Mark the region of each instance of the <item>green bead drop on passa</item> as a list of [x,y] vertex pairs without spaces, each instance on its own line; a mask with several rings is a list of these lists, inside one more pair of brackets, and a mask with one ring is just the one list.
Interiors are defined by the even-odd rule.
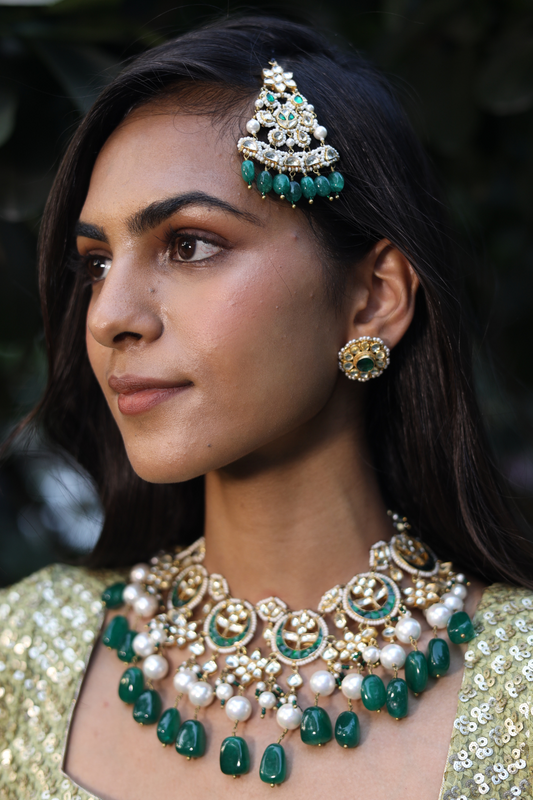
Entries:
[[102,639],[104,645],[112,649],[118,649],[122,643],[129,629],[128,622],[125,616],[117,615],[110,621],[103,634]]
[[321,197],[328,197],[331,193],[331,186],[327,177],[320,175],[314,179],[317,194]]
[[123,604],[123,592],[126,585],[124,582],[118,582],[107,587],[103,592],[101,598],[107,608],[116,608]]
[[408,709],[408,687],[406,681],[400,678],[393,678],[388,682],[387,689],[386,706],[389,714],[396,719],[402,719],[407,715]]
[[262,757],[259,773],[262,781],[271,785],[278,785],[285,781],[286,777],[286,758],[284,749],[282,745],[278,743],[272,743],[267,746]]
[[287,196],[290,188],[290,182],[288,176],[283,174],[277,174],[273,180],[273,188],[275,193],[281,196]]
[[143,725],[148,725],[156,723],[161,715],[162,707],[161,697],[158,692],[149,689],[143,692],[136,701],[133,710],[133,716],[134,720]]
[[223,774],[235,776],[245,774],[249,771],[250,765],[250,758],[248,746],[246,742],[242,737],[236,736],[229,736],[223,740],[220,752],[220,768]]
[[419,694],[426,689],[428,680],[428,664],[426,658],[422,652],[418,651],[411,651],[407,656],[405,664],[405,679],[408,686],[414,694]]
[[360,738],[360,726],[358,717],[356,713],[352,711],[343,711],[336,720],[335,729],[335,738],[338,744],[344,748],[354,748],[359,744]]
[[434,638],[429,641],[426,657],[428,666],[428,673],[430,677],[435,678],[443,676],[448,670],[450,666],[450,653],[448,645],[444,639],[438,638]]
[[117,649],[117,654],[119,659],[127,663],[133,662],[137,657],[135,652],[133,649],[133,639],[137,636],[137,632],[132,630],[128,630],[121,644]]
[[386,699],[386,690],[382,680],[378,675],[366,675],[362,682],[361,689],[361,697],[363,704],[368,710],[373,711],[379,710],[385,705]]
[[206,746],[206,733],[203,725],[199,720],[189,719],[182,723],[178,732],[175,746],[178,753],[188,758],[200,758],[205,754]]
[[342,174],[338,172],[333,172],[327,176],[330,183],[331,187],[334,191],[339,192],[344,188],[344,178]]
[[333,731],[330,717],[324,709],[318,706],[313,706],[306,709],[303,713],[300,729],[301,740],[306,744],[317,746],[327,744],[333,737]]
[[301,186],[303,196],[308,200],[312,200],[316,196],[317,192],[314,180],[308,176],[304,176],[301,180],[300,184]]
[[137,700],[144,690],[144,677],[142,671],[137,667],[131,667],[124,672],[120,680],[118,690],[119,698],[124,702],[128,704],[134,704]]
[[243,179],[250,185],[253,181],[255,176],[255,166],[253,161],[249,160],[244,160],[241,166],[241,171]]
[[447,626],[447,631],[451,642],[455,644],[465,643],[471,641],[476,635],[476,633],[472,622],[468,614],[464,611],[460,611],[453,614],[448,621]]
[[157,737],[161,743],[167,745],[175,743],[181,723],[181,718],[180,713],[177,708],[173,707],[164,711],[159,720],[157,731]]
[[268,171],[265,170],[258,174],[257,181],[257,188],[261,191],[263,195],[269,193],[272,189],[273,182],[272,177]]
[[300,184],[296,181],[291,181],[289,186],[289,190],[287,198],[293,205],[297,203],[301,198],[302,196],[302,190]]

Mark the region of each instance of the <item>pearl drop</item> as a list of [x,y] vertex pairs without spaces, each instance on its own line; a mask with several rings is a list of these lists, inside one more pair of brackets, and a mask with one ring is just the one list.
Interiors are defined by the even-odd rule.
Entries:
[[258,700],[259,704],[262,708],[269,709],[273,709],[277,702],[277,699],[273,692],[267,691],[263,691],[259,696]]
[[165,631],[161,629],[154,629],[149,632],[150,637],[156,645],[162,644],[166,641],[167,635]]
[[464,574],[460,573],[456,575],[455,578],[458,583],[462,584],[466,583],[466,578]]
[[230,684],[226,683],[221,683],[216,690],[216,695],[219,700],[227,701],[233,696],[234,692],[233,688]]
[[320,670],[312,674],[310,681],[310,686],[312,691],[315,695],[318,694],[324,696],[329,696],[334,692],[336,684],[334,676],[326,670]]
[[187,692],[192,685],[197,682],[197,677],[195,672],[191,669],[186,668],[177,672],[174,676],[173,681],[174,688],[180,693]]
[[322,141],[323,140],[327,137],[327,129],[323,126],[318,125],[314,128],[313,132],[313,136],[317,139]]
[[266,689],[266,683],[262,681],[259,681],[256,686],[257,690],[261,691],[259,692],[264,692]]
[[251,119],[247,122],[246,127],[247,131],[251,134],[257,133],[260,129],[260,123],[255,119]]
[[441,595],[441,602],[448,608],[453,612],[462,611],[464,606],[462,599],[456,595],[449,592]]
[[278,710],[276,716],[276,720],[279,726],[284,730],[295,730],[300,726],[303,714],[300,708],[287,704],[283,704]]
[[163,656],[156,654],[147,657],[143,663],[142,670],[146,677],[153,680],[158,680],[163,678],[167,675],[169,667],[167,660]]
[[432,628],[436,627],[439,629],[445,628],[450,617],[451,617],[452,611],[445,604],[438,603],[429,607],[426,612],[426,618],[428,623]]
[[465,600],[467,595],[467,590],[465,586],[460,584],[456,584],[450,589],[450,593],[458,597],[463,600]]
[[189,687],[188,693],[190,702],[194,706],[206,707],[210,705],[214,699],[215,694],[212,686],[204,681],[200,681],[193,684]]
[[139,563],[132,568],[130,574],[130,580],[134,583],[145,583],[148,576],[150,572],[150,568],[148,564],[143,563]]
[[406,644],[410,643],[411,638],[418,640],[421,634],[421,626],[419,622],[412,617],[404,617],[398,621],[395,627],[396,636],[400,642]]
[[365,648],[362,654],[363,659],[370,664],[374,664],[378,662],[380,658],[380,652],[379,648],[373,646],[369,646]]
[[137,583],[131,583],[126,586],[123,592],[123,600],[126,604],[131,605],[144,593],[141,585]]
[[363,679],[363,675],[354,672],[354,673],[346,675],[341,684],[341,690],[345,697],[349,699],[359,699],[361,696],[361,686]]
[[225,707],[226,714],[231,721],[238,722],[244,722],[249,718],[252,712],[252,706],[250,702],[246,697],[240,696],[233,696],[227,703]]
[[387,669],[395,669],[393,668],[401,669],[404,665],[406,658],[406,654],[404,648],[397,644],[391,643],[383,647],[380,656],[381,665]]
[[156,648],[154,642],[148,633],[142,632],[136,635],[132,644],[134,652],[141,657],[147,657],[154,653]]
[[155,616],[159,608],[159,601],[154,595],[142,594],[133,603],[133,609],[140,617],[146,618]]

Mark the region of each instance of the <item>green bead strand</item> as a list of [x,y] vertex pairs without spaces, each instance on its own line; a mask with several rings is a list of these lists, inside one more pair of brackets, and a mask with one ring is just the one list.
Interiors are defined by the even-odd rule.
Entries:
[[133,630],[128,630],[121,644],[117,649],[118,658],[123,662],[130,663],[137,660],[137,656],[133,648],[133,639],[137,636],[137,632]]
[[331,188],[337,193],[343,190],[345,184],[343,175],[339,172],[334,171],[328,175],[328,179],[330,183]]
[[156,723],[161,715],[162,707],[162,702],[160,694],[153,689],[148,689],[139,696],[134,705],[133,712],[133,719],[140,724],[147,725]]
[[317,746],[323,745],[329,742],[333,737],[333,731],[330,717],[324,709],[318,706],[313,706],[306,709],[303,713],[300,729],[301,740],[306,744]]
[[448,670],[450,666],[450,653],[448,645],[444,639],[438,638],[434,638],[429,641],[426,657],[428,666],[428,673],[430,677],[435,678],[443,676]]
[[397,720],[404,718],[407,714],[408,710],[408,687],[406,681],[400,678],[392,678],[387,685],[387,690],[386,705],[388,713]]
[[206,746],[206,733],[203,724],[197,720],[189,719],[182,723],[177,735],[175,747],[177,752],[188,759],[201,757],[205,754]]
[[288,176],[284,174],[277,174],[273,180],[273,186],[274,192],[280,196],[282,200],[288,195],[290,187],[290,182]]
[[128,622],[125,616],[117,615],[110,621],[103,634],[102,639],[104,645],[111,649],[118,649],[121,645],[129,629]]
[[286,758],[283,746],[279,743],[272,743],[267,746],[262,757],[259,773],[262,781],[273,786],[278,785],[285,781],[286,777]]
[[317,194],[321,197],[328,197],[331,193],[331,186],[329,181],[327,177],[320,175],[315,178],[315,182],[316,190]]
[[408,686],[416,696],[426,689],[428,680],[428,664],[426,658],[422,652],[418,651],[411,651],[407,656],[405,664],[405,679]]
[[128,704],[134,704],[137,700],[144,690],[144,677],[142,671],[137,667],[131,667],[124,672],[120,680],[118,690],[119,698],[124,702]]
[[300,184],[296,181],[291,181],[290,183],[288,196],[287,198],[290,203],[295,207],[296,203],[301,199],[302,195],[302,190]]
[[448,621],[447,626],[447,631],[451,642],[455,644],[467,643],[477,636],[472,622],[468,614],[464,611],[460,611],[453,614]]
[[314,180],[308,176],[304,176],[301,180],[301,187],[303,195],[311,204],[317,192]]
[[364,707],[371,711],[378,711],[385,705],[386,699],[386,689],[380,677],[371,673],[363,679],[361,686],[361,697]]
[[173,707],[164,711],[159,721],[157,729],[157,737],[162,744],[167,745],[175,743],[181,723],[181,717],[177,708]]
[[335,729],[335,738],[338,744],[344,748],[354,748],[359,744],[360,738],[360,726],[358,717],[356,713],[352,711],[343,711],[336,720]]
[[241,172],[243,179],[247,182],[250,187],[255,177],[255,166],[253,161],[249,160],[244,160],[241,166]]
[[115,608],[121,606],[123,603],[123,592],[126,585],[124,582],[118,582],[107,587],[103,592],[101,598],[107,608]]
[[245,774],[249,771],[250,765],[250,758],[248,746],[245,740],[241,737],[234,735],[224,739],[221,746],[220,755],[220,768],[223,774],[237,776]]
[[264,197],[272,190],[273,183],[272,178],[268,170],[264,170],[258,175],[256,183],[257,183],[257,187]]

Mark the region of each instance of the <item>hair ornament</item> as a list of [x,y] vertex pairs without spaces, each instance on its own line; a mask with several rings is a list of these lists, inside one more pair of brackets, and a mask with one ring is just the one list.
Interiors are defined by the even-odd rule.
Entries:
[[[272,190],[282,199],[286,199],[294,206],[303,196],[311,204],[317,195],[333,200],[344,187],[344,179],[341,173],[335,171],[333,166],[340,158],[338,151],[326,143],[327,129],[318,123],[314,108],[298,90],[292,72],[286,72],[273,60],[268,68],[263,70],[263,85],[255,104],[255,115],[247,122],[246,129],[250,135],[239,139],[237,146],[244,159],[241,169],[243,178],[251,189],[254,179],[263,198]],[[320,146],[310,149],[313,139],[318,140]],[[264,167],[257,175],[255,162]],[[328,176],[320,173],[330,167]],[[266,141],[257,137],[262,133]],[[297,174],[302,176],[300,180],[296,180]]]

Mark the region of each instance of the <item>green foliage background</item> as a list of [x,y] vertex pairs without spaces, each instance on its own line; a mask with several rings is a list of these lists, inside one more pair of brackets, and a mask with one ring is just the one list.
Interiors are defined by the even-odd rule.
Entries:
[[[257,2],[246,7],[230,1],[178,5],[168,0],[67,0],[29,5],[26,0],[0,0],[0,424],[3,436],[39,397],[45,374],[35,269],[35,249],[40,217],[58,162],[73,130],[102,87],[115,75],[126,59],[221,13],[251,10],[272,11],[316,24],[339,42],[360,50],[392,77],[433,160],[448,197],[463,257],[466,289],[479,319],[477,375],[484,411],[497,453],[527,513],[533,493],[533,460],[532,455],[533,379],[530,329],[533,312],[533,5],[525,0],[311,0],[287,0],[282,6]],[[52,462],[35,443],[30,453],[15,452],[0,472],[0,583],[8,583],[52,559],[88,546],[50,514],[42,479]],[[96,513],[93,499],[76,497],[81,515]]]

